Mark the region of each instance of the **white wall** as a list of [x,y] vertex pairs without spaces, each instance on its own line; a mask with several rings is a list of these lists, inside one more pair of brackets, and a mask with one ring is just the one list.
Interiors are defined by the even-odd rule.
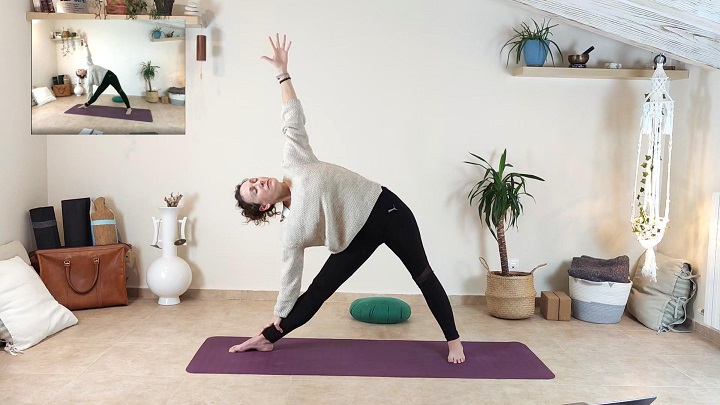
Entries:
[[692,316],[695,321],[702,322],[703,318],[698,311],[705,306],[707,270],[707,254],[711,213],[712,193],[720,191],[720,140],[717,135],[720,128],[720,71],[703,70],[698,68],[690,68],[691,81],[674,95],[676,110],[672,163],[671,204],[671,212],[669,228],[658,250],[674,257],[686,258],[700,276],[698,280],[698,294],[692,306]]
[[[30,136],[30,125],[31,75],[30,56],[31,40],[29,35],[15,35],[12,41],[3,41],[2,55],[13,55],[11,63],[3,62],[3,72],[9,80],[5,80],[0,98],[0,110],[3,118],[0,127],[0,245],[18,239],[29,249],[35,249],[28,209],[47,205],[47,189],[46,136]],[[30,33],[30,24],[25,19],[27,4],[19,2],[13,2],[5,5],[0,17],[3,27],[13,33]]]
[[[201,65],[188,57],[187,135],[159,137],[92,137],[56,136],[48,138],[48,200],[54,205],[67,198],[105,195],[120,220],[123,238],[139,247],[141,275],[130,280],[130,285],[145,286],[144,271],[160,253],[149,247],[154,210],[171,191],[183,191],[182,214],[191,217],[190,246],[180,250],[194,268],[193,288],[276,290],[280,262],[279,223],[257,228],[243,223],[232,196],[235,184],[244,177],[258,175],[283,176],[280,167],[282,142],[279,93],[272,69],[259,56],[269,54],[267,34],[285,31],[293,41],[289,70],[305,108],[312,145],[319,158],[340,164],[392,188],[413,208],[419,222],[430,261],[449,294],[483,294],[486,287],[478,257],[486,256],[494,268],[500,266],[495,242],[468,205],[466,195],[479,173],[461,162],[469,158],[468,151],[496,159],[505,147],[517,169],[543,176],[547,182],[528,185],[537,202],[526,201],[519,232],[508,233],[509,253],[526,270],[543,261],[549,264],[536,272],[536,290],[567,290],[567,268],[572,257],[583,254],[608,258],[627,253],[634,262],[641,252],[628,223],[641,101],[649,83],[641,81],[518,78],[510,75],[498,50],[520,22],[543,18],[499,0],[479,2],[453,0],[442,5],[430,0],[391,2],[372,1],[340,4],[326,0],[313,0],[299,4],[283,2],[219,1],[209,4],[208,61]],[[671,227],[660,251],[692,260],[702,274],[706,256],[709,191],[720,189],[716,161],[719,141],[709,135],[719,128],[718,73],[691,69],[691,80],[672,82],[671,91],[677,103]],[[340,291],[415,294],[417,289],[398,260],[382,247]],[[628,66],[645,64],[651,54],[568,26],[558,26],[553,37],[565,51],[579,52],[594,44],[593,62],[619,61]],[[308,285],[326,258],[326,250],[318,247],[307,252],[304,286]],[[192,41],[185,46],[188,56],[195,51]]]
[[[157,71],[156,78],[152,81],[153,87],[161,89],[163,95],[170,86],[181,87],[185,86],[185,47],[183,41],[156,42],[150,41],[150,32],[160,22],[154,22],[131,20],[71,20],[54,22],[49,29],[38,30],[40,38],[32,41],[51,45],[53,62],[57,68],[55,75],[67,74],[75,84],[77,80],[75,70],[88,67],[85,49],[80,45],[80,41],[71,41],[71,52],[66,56],[62,56],[62,43],[49,41],[49,30],[60,31],[64,28],[77,33],[81,36],[88,36],[93,63],[111,70],[117,75],[126,94],[133,96],[142,96],[147,88],[140,74],[141,62],[152,61],[152,64],[161,67]],[[46,46],[41,46],[37,51],[33,47],[33,71],[36,65],[47,63]],[[185,32],[184,28],[163,28],[164,32],[174,31],[174,35],[182,36]],[[118,94],[111,86],[107,93]]]
[[32,68],[32,85],[36,87],[47,87],[52,89],[52,77],[58,76],[57,55],[56,44],[50,40],[50,33],[55,31],[55,23],[51,20],[36,20],[31,23],[32,31],[32,60],[31,64]]

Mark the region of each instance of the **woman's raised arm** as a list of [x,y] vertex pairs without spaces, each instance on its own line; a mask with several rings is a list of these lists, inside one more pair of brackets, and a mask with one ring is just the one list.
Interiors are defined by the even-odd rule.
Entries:
[[286,41],[286,35],[283,35],[282,44],[280,41],[279,34],[276,34],[276,38],[275,42],[270,36],[269,39],[273,52],[273,57],[262,56],[262,58],[270,63],[276,68],[279,73],[277,77],[281,88],[282,98],[282,102],[285,103],[289,100],[297,98],[288,70],[288,53],[292,44],[292,41]]

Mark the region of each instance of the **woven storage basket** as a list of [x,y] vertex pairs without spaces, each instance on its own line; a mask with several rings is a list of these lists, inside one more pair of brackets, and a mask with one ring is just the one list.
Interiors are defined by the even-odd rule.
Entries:
[[572,316],[577,319],[593,323],[618,323],[621,319],[632,287],[632,283],[603,282],[598,282],[581,279],[569,276],[569,294],[572,299]]
[[486,299],[489,313],[493,316],[504,319],[524,319],[533,315],[535,311],[535,303],[536,291],[534,287],[534,278],[533,274],[512,272],[513,276],[507,277],[499,275],[499,272],[488,272],[487,279]]

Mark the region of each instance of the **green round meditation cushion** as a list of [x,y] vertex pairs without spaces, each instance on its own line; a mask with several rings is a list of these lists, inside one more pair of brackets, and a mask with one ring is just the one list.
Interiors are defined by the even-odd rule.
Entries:
[[391,324],[403,322],[409,318],[411,314],[411,309],[409,305],[402,300],[390,297],[369,297],[354,300],[350,306],[350,313],[352,317],[362,322],[380,324]]
[[114,96],[113,98],[112,96],[112,101],[118,103],[122,103],[123,101],[121,96]]

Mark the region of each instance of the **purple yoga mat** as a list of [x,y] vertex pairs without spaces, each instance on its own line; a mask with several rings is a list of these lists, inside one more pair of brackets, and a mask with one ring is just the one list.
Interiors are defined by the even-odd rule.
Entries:
[[467,360],[461,364],[447,363],[447,342],[394,340],[315,339],[307,338],[284,338],[276,343],[272,352],[258,352],[228,353],[229,348],[246,340],[246,337],[217,336],[208,338],[199,349],[185,370],[190,373],[227,374],[303,375],[386,377],[489,379],[554,379],[554,375],[528,347],[519,342],[462,342]]
[[131,115],[126,115],[126,107],[116,107],[96,105],[92,105],[85,109],[81,109],[78,107],[82,104],[77,104],[65,112],[65,114],[72,114],[88,116],[111,118],[147,122],[153,122],[152,114],[150,110],[146,109],[133,109]]

